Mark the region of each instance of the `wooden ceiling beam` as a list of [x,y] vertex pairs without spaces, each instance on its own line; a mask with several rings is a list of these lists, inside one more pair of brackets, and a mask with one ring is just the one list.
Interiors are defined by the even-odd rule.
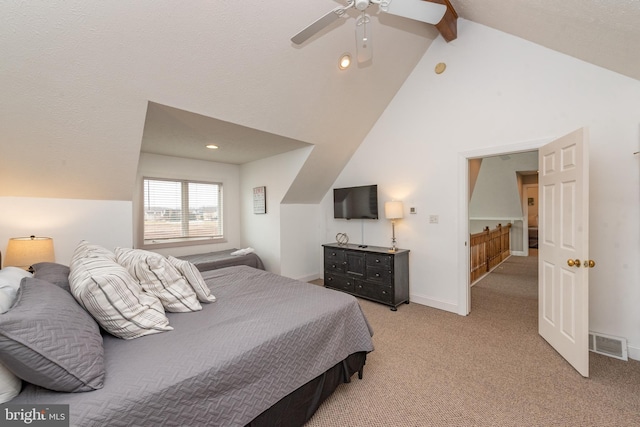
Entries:
[[438,30],[447,43],[457,38],[457,21],[458,15],[449,0],[424,0],[434,3],[442,4],[447,6],[447,10],[443,18],[439,23],[435,25]]

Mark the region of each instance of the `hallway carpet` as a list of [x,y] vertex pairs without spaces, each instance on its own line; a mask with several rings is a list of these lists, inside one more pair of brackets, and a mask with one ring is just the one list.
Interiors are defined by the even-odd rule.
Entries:
[[537,257],[512,257],[472,287],[472,307],[470,316],[462,316],[413,303],[400,306],[397,312],[390,311],[388,307],[365,300],[359,301],[373,329],[375,350],[368,356],[362,381],[354,376],[351,383],[340,385],[306,425],[310,427],[381,426],[640,426],[640,362],[632,360],[626,362],[590,352],[590,378],[583,378],[537,334]]

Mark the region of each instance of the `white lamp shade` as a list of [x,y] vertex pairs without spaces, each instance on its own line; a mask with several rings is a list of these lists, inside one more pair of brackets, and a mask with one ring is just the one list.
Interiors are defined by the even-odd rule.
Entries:
[[384,210],[385,208],[385,218],[390,219],[398,219],[403,218],[403,203],[400,201],[390,201],[385,203]]
[[53,240],[48,237],[39,237],[32,236],[28,237],[24,237],[10,238],[8,243],[4,266],[14,266],[27,269],[34,264],[41,262],[54,262],[55,258],[54,255]]

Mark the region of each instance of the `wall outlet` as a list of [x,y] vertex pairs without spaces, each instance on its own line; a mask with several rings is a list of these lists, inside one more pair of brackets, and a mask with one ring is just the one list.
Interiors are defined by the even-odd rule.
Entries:
[[439,216],[437,215],[430,215],[429,218],[429,223],[434,224],[440,223],[439,222]]

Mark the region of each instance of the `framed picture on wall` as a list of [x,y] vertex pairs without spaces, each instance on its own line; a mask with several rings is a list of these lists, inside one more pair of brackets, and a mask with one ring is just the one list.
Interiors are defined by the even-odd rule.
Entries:
[[261,186],[253,188],[253,210],[254,214],[266,214],[266,186]]

